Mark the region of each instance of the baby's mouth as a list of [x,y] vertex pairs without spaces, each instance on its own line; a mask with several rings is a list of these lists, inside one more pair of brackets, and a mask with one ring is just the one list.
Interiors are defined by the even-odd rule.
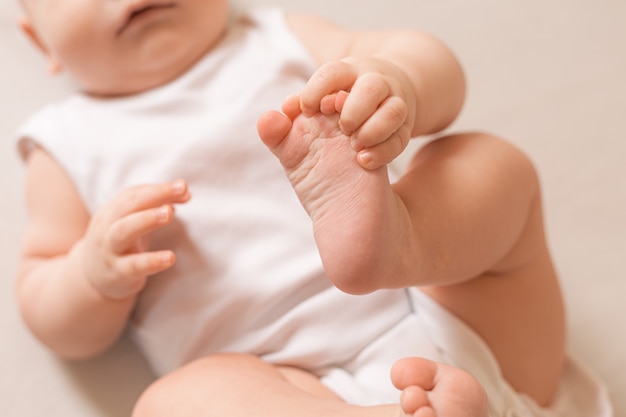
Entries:
[[175,5],[172,3],[161,3],[163,4],[156,3],[148,4],[137,8],[130,11],[122,25],[118,28],[116,32],[116,36],[118,36],[124,32],[131,24],[134,21],[138,18],[159,9],[166,9],[173,8]]

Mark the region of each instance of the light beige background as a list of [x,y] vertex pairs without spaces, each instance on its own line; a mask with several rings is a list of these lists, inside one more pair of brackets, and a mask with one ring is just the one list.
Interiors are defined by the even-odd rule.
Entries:
[[[381,28],[391,26],[409,26],[431,31],[449,44],[464,63],[469,81],[469,95],[466,107],[453,129],[484,129],[505,136],[527,151],[536,163],[544,185],[547,228],[556,263],[561,275],[569,313],[569,347],[607,381],[616,406],[616,416],[626,415],[626,167],[626,0],[485,0],[469,1],[447,0],[284,0],[275,2],[292,11],[310,11],[325,15],[356,28]],[[135,397],[152,378],[144,362],[126,339],[101,359],[73,365],[56,360],[31,337],[19,320],[13,296],[13,287],[20,233],[25,221],[22,193],[23,172],[9,134],[31,112],[49,100],[63,95],[70,88],[65,79],[47,79],[43,62],[19,35],[15,23],[18,12],[13,0],[5,0],[0,6],[0,183],[2,190],[0,207],[0,415],[9,417],[62,416],[127,416]],[[247,0],[246,5],[271,2]]]

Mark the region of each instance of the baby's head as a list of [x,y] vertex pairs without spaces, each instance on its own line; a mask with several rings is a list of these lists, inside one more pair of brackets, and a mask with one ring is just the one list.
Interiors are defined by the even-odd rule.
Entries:
[[164,84],[178,77],[188,69],[218,41],[227,26],[228,18],[228,0],[22,0],[25,15],[20,24],[24,31],[46,55],[52,72],[66,69],[83,90],[93,95],[106,96],[117,96],[138,93]]

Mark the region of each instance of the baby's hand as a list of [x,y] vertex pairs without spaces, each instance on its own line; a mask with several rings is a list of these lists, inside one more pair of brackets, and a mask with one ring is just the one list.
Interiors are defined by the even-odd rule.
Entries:
[[406,76],[400,69],[385,61],[374,58],[349,58],[325,64],[316,71],[300,94],[302,112],[306,115],[311,115],[319,111],[327,114],[332,111],[340,112],[340,126],[343,133],[351,137],[351,145],[358,153],[358,161],[364,168],[375,169],[392,161],[404,150],[410,138],[414,123],[416,102],[414,88]]
[[83,272],[91,285],[105,297],[112,299],[122,299],[134,296],[140,292],[145,285],[148,276],[164,270],[172,266],[175,260],[174,253],[170,250],[147,252],[147,239],[150,233],[170,223],[174,217],[174,204],[185,203],[191,198],[185,181],[179,180],[168,183],[137,186],[123,190],[92,217],[86,234],[77,249],[81,252]]

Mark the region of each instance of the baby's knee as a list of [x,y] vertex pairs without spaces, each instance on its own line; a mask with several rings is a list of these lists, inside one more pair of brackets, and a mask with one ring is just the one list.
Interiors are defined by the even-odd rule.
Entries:
[[137,417],[160,416],[172,411],[172,404],[170,403],[170,396],[168,393],[169,388],[172,384],[171,377],[168,375],[153,382],[141,395],[135,405],[132,412],[132,417]]
[[440,166],[455,167],[451,172],[455,172],[466,180],[475,179],[483,184],[486,177],[491,179],[498,178],[500,185],[512,184],[519,192],[527,191],[532,195],[536,195],[539,188],[538,174],[533,163],[529,157],[523,150],[512,143],[495,135],[483,132],[471,132],[444,136],[425,145],[415,157],[413,164],[430,164],[430,166]]

